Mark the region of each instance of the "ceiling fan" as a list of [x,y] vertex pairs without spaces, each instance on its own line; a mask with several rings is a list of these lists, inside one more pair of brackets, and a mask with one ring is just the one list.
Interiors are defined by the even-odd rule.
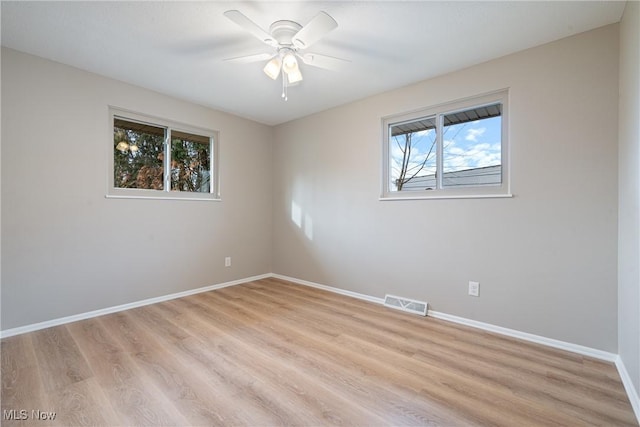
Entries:
[[226,59],[225,61],[241,63],[247,63],[268,60],[263,70],[271,79],[276,80],[281,74],[283,87],[282,98],[287,101],[287,87],[303,80],[297,58],[301,59],[304,64],[326,69],[334,69],[342,63],[348,62],[347,60],[304,51],[338,26],[337,22],[325,12],[321,11],[304,27],[296,22],[288,20],[281,20],[273,22],[270,26],[268,33],[238,10],[229,10],[223,13],[230,20],[241,27],[267,45],[275,49],[275,52],[263,53]]

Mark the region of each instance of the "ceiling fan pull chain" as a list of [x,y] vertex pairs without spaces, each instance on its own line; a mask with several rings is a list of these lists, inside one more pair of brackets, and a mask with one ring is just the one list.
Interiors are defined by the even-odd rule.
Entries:
[[286,76],[284,71],[283,69],[281,73],[282,75],[282,98],[286,101],[288,100],[287,91],[287,87]]

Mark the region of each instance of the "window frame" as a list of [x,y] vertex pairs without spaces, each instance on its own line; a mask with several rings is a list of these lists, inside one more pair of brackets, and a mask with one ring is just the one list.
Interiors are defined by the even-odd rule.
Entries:
[[[212,130],[130,111],[109,106],[109,126],[108,161],[107,198],[156,199],[163,200],[190,200],[221,201],[220,192],[219,167],[219,132]],[[115,118],[157,127],[165,129],[163,171],[163,190],[159,190],[115,187],[114,166],[115,168],[113,141]],[[171,190],[171,154],[172,140],[171,135],[172,131],[198,135],[209,138],[210,164],[210,192],[195,192]]]
[[[508,88],[496,91],[398,114],[389,115],[382,118],[382,163],[381,194],[379,200],[408,200],[464,198],[487,198],[512,197],[510,184],[509,129],[509,95]],[[442,130],[444,126],[443,119],[445,115],[480,107],[492,105],[497,103],[502,103],[501,126],[501,184],[487,185],[473,185],[454,188],[441,187],[443,163],[443,143]],[[432,190],[413,190],[399,191],[391,189],[391,166],[389,133],[392,126],[421,119],[427,119],[435,116],[436,126],[436,154],[437,182],[440,187]]]

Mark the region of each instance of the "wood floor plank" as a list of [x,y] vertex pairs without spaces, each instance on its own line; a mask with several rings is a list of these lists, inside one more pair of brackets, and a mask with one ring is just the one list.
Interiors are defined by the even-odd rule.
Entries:
[[[150,307],[143,307],[127,313],[120,313],[118,320],[121,332],[125,328],[127,332],[118,337],[124,349],[132,355],[132,359],[144,370],[162,392],[187,419],[190,425],[238,425],[241,421],[233,410],[233,401],[224,389],[214,389],[204,381],[204,376],[193,368],[193,364],[180,355],[172,344],[178,336],[180,341],[189,338],[189,334],[167,322],[157,323],[158,319]],[[144,341],[136,338],[145,336]],[[166,339],[166,344],[162,342]]]
[[[259,402],[269,404],[265,408],[278,418],[278,424],[289,424],[298,425],[305,420],[312,423],[315,418],[316,423],[326,421],[326,417],[333,418],[334,422],[339,418],[332,414],[326,408],[332,398],[315,384],[301,382],[306,385],[302,390],[296,383],[297,373],[291,370],[285,360],[278,360],[267,356],[262,350],[260,345],[247,345],[244,339],[239,339],[249,331],[249,326],[243,327],[243,331],[228,335],[218,329],[211,323],[206,321],[209,308],[205,305],[201,305],[202,314],[197,317],[205,320],[201,325],[203,338],[209,343],[209,348],[221,357],[220,364],[234,366],[235,373],[244,377],[244,382],[254,382],[261,387],[255,390],[256,394],[260,393]],[[282,408],[278,402],[271,402],[273,395],[281,396],[282,400],[288,403],[289,408]],[[216,317],[219,321],[228,307],[217,310]],[[298,419],[286,419],[284,413],[295,413]],[[328,398],[323,401],[317,399],[318,394],[323,395]],[[241,323],[247,325],[246,320]],[[350,409],[344,412],[349,413]]]
[[[176,356],[190,361],[213,388],[227,394],[219,397],[231,399],[228,405],[221,401],[222,408],[245,407],[245,411],[236,411],[235,416],[241,420],[243,425],[265,424],[266,419],[268,425],[298,425],[303,420],[298,413],[281,408],[279,403],[274,398],[273,385],[264,383],[257,375],[251,362],[243,364],[238,361],[242,355],[234,346],[232,332],[238,325],[234,326],[233,321],[212,313],[203,313],[202,306],[192,303],[193,297],[179,301],[178,305],[185,304],[185,314],[179,318],[180,325],[185,325],[198,331],[198,340],[193,337],[174,343],[179,352]],[[215,316],[212,320],[208,315]]]
[[[392,367],[401,361],[392,358],[382,364],[375,358],[371,359],[365,356],[373,351],[365,351],[357,347],[349,353],[347,349],[353,340],[349,340],[345,343],[340,342],[343,333],[334,339],[339,345],[332,349],[333,357],[340,357],[340,364],[350,363],[355,359],[359,367],[366,367],[369,376],[374,376],[390,384],[403,384],[402,388],[395,393],[401,393],[405,400],[410,396],[420,392],[423,387],[433,385],[432,381],[445,375],[445,379],[440,379],[436,391],[443,392],[448,382],[446,376],[450,375],[446,371],[440,372],[435,371],[428,366],[421,367],[429,371],[429,375],[422,377],[419,381],[415,381],[416,377],[421,376],[417,370],[408,374]],[[518,420],[522,409],[515,408],[512,400],[507,407],[506,414],[503,408],[500,418],[507,420],[506,416],[509,411],[514,412],[508,420],[510,424]],[[455,395],[450,393],[451,398],[459,402],[461,394],[456,392]],[[464,383],[467,388],[474,385],[471,381]],[[383,350],[378,346],[372,346],[372,350]],[[309,313],[305,313],[305,318],[314,317]],[[485,387],[480,382],[475,387]],[[318,325],[312,318],[309,322]],[[484,420],[496,424],[495,420]],[[412,411],[419,414],[419,409]],[[366,334],[371,336],[371,331]],[[398,356],[396,353],[391,356]],[[356,389],[354,393],[359,393]],[[561,416],[556,414],[556,418]]]
[[[100,385],[96,379],[93,377],[86,380],[74,383],[64,388],[48,394],[48,399],[49,407],[55,415],[47,424],[57,426],[88,426],[107,425],[116,418],[111,406],[104,395]],[[38,425],[43,424],[38,421]]]
[[32,418],[31,410],[50,410],[39,372],[38,364],[32,344],[30,333],[3,339],[1,343],[1,380],[2,386],[0,398],[2,413],[1,426],[16,426],[25,424],[24,417]]
[[[610,396],[601,390],[582,387],[573,387],[569,393],[561,390],[550,381],[548,372],[541,377],[547,380],[535,382],[532,377],[525,378],[520,383],[528,385],[517,390],[519,395],[536,396],[537,400],[545,401],[551,408],[557,406],[559,401],[565,405],[565,410],[570,410],[573,401],[581,401],[583,406],[576,406],[572,412],[572,416],[579,418],[585,416],[585,412],[595,419],[606,425],[610,424],[621,425],[629,421],[628,399],[618,399],[624,392],[619,382],[618,392]],[[456,360],[456,354],[447,354],[444,364],[449,371],[456,366],[447,361]],[[463,371],[477,371],[478,366],[475,360],[469,360]],[[393,338],[390,336],[386,336],[376,342],[371,336],[367,336],[367,341],[376,343],[377,347],[384,347],[383,341]],[[489,366],[489,371],[494,373],[493,382],[500,385],[494,378],[499,375],[500,364]],[[582,356],[566,355],[562,353],[561,358],[582,361]],[[405,354],[411,346],[404,340],[401,344]],[[262,294],[262,298],[280,298],[272,292],[271,295]],[[350,333],[357,333],[358,329],[351,324]],[[480,376],[485,381],[491,381],[491,375]],[[313,321],[313,313],[307,312],[305,316]],[[526,364],[521,363],[516,369],[521,371]],[[325,322],[319,327],[332,327]],[[546,354],[549,350],[543,348],[541,352]],[[351,340],[357,340],[357,336],[353,336]],[[373,333],[380,332],[376,328]],[[597,365],[604,366],[599,361]],[[555,353],[559,350],[550,350]],[[505,339],[499,336],[499,340]],[[472,376],[478,376],[476,372]],[[539,379],[541,375],[535,375]],[[566,383],[562,386],[566,389]],[[633,426],[635,421],[631,420]],[[614,366],[610,365],[609,370]],[[512,385],[509,389],[514,389]],[[513,342],[518,340],[509,340]]]
[[[247,345],[247,340],[238,338],[250,335],[265,333],[259,328],[251,330],[247,328],[240,334],[229,337],[217,345],[216,352],[226,356],[232,357],[233,363],[237,363],[248,368],[246,372],[250,378],[268,385],[267,394],[280,396],[290,406],[285,412],[291,413],[295,412],[299,419],[288,422],[299,426],[301,422],[314,425],[328,423],[332,425],[370,425],[376,418],[356,405],[346,404],[346,400],[342,398],[316,378],[310,376],[303,370],[297,369],[290,355],[296,350],[289,346],[286,351],[279,352],[276,356],[258,341],[253,345]],[[219,336],[219,331],[215,331],[210,324],[202,324],[204,336],[212,335],[214,340]],[[382,423],[384,419],[377,419],[377,423]]]
[[[473,421],[473,417],[446,409],[432,401],[426,406],[424,400],[418,398],[417,390],[410,390],[394,382],[394,378],[387,378],[389,371],[385,366],[380,371],[370,364],[359,363],[360,354],[345,352],[344,348],[326,340],[319,341],[308,337],[304,331],[309,325],[300,318],[283,322],[279,319],[286,314],[270,316],[275,325],[272,329],[268,328],[260,330],[256,336],[248,339],[260,342],[262,348],[268,348],[273,340],[265,339],[271,332],[276,334],[277,342],[292,340],[299,345],[296,352],[285,352],[285,355],[293,355],[292,363],[299,364],[300,369],[311,372],[318,381],[325,381],[330,385],[337,385],[334,394],[343,395],[344,399],[359,403],[370,412],[398,424],[421,425],[425,424],[448,425],[468,425]],[[252,312],[260,312],[258,309],[245,312],[245,316],[250,316]],[[203,298],[218,298],[210,294]],[[219,306],[222,301],[215,301],[215,305]],[[284,357],[275,353],[273,357]],[[240,306],[235,309],[241,311]]]
[[[272,425],[312,425],[553,426],[638,426],[614,364],[428,317],[414,316],[364,301],[276,279],[268,278],[1,340],[3,425],[40,426],[95,425],[229,425],[237,426]],[[33,410],[57,412],[54,420],[35,420]],[[28,413],[29,420],[16,420],[22,410]]]
[[34,332],[33,331],[32,340],[45,392],[50,393],[77,382],[90,378],[92,373],[85,359],[65,326],[58,326]]
[[179,423],[186,425],[186,420],[174,411],[168,410],[165,399],[159,398],[157,391],[146,377],[112,336],[110,331],[104,326],[102,322],[109,323],[110,315],[96,319],[92,319],[67,325],[71,332],[86,356],[90,361],[93,372],[110,404],[112,409],[117,415],[117,420],[113,420],[110,424],[123,425],[175,425]]
[[[353,318],[358,319],[363,318],[367,320],[363,325],[367,327],[373,327],[380,332],[385,331],[404,340],[403,348],[404,352],[411,352],[412,342],[421,348],[440,347],[449,348],[457,354],[467,353],[476,358],[482,357],[499,362],[499,366],[504,367],[506,363],[512,362],[511,368],[515,371],[521,372],[525,369],[530,369],[533,376],[546,375],[571,376],[573,380],[581,381],[590,386],[604,389],[609,393],[616,393],[620,398],[627,399],[616,371],[611,369],[602,369],[607,363],[533,343],[525,342],[484,332],[436,319],[430,319],[429,323],[422,322],[419,317],[411,316],[389,309],[388,315],[398,320],[397,322],[389,322],[377,325],[375,316],[366,314],[365,310],[358,310],[354,312],[354,308],[361,308],[362,302],[356,300],[350,303],[347,313],[353,313]],[[335,299],[335,295],[323,292],[316,296],[314,289],[304,289],[302,294],[310,294],[306,301],[329,299]],[[277,298],[278,290],[262,295]],[[569,360],[575,363],[565,363]],[[295,294],[292,298],[300,297]]]
[[[520,363],[511,370],[503,365],[481,359],[482,354],[476,348],[473,357],[465,358],[457,352],[442,352],[446,347],[446,341],[437,346],[425,346],[421,343],[413,342],[400,337],[398,333],[386,333],[383,328],[372,328],[368,325],[361,325],[353,316],[348,323],[343,317],[334,322],[320,322],[322,314],[309,309],[301,308],[305,313],[305,317],[312,321],[316,319],[318,327],[333,330],[340,327],[342,331],[353,339],[366,334],[367,342],[373,343],[378,347],[401,353],[407,356],[417,355],[419,359],[457,373],[472,379],[479,379],[486,383],[492,383],[496,387],[503,386],[522,397],[534,397],[552,407],[563,405],[576,417],[583,417],[585,412],[606,424],[623,422],[627,407],[626,403],[614,394],[597,386],[583,385],[573,388],[572,394],[566,391],[569,379],[565,376],[548,372],[543,373],[544,381],[540,381],[541,373],[531,374],[523,370],[526,364]],[[260,293],[264,299],[279,298],[279,295]],[[455,363],[460,359],[462,363]],[[497,370],[498,366],[504,368]]]

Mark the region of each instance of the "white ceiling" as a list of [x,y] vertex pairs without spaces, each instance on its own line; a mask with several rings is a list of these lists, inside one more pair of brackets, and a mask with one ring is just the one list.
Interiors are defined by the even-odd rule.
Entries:
[[[602,1],[484,2],[379,1],[213,2],[3,2],[1,12],[2,45],[220,110],[229,112],[271,125],[277,124],[521,50],[619,21],[624,9],[624,2]],[[304,25],[322,10],[333,16],[340,26],[307,50],[351,60],[338,71],[327,71],[300,64],[305,81],[289,90],[289,101],[280,98],[281,82],[269,79],[262,71],[263,63],[240,64],[224,62],[225,58],[267,52],[271,49],[227,19],[222,12],[237,8],[265,30],[275,20],[288,19]]]

